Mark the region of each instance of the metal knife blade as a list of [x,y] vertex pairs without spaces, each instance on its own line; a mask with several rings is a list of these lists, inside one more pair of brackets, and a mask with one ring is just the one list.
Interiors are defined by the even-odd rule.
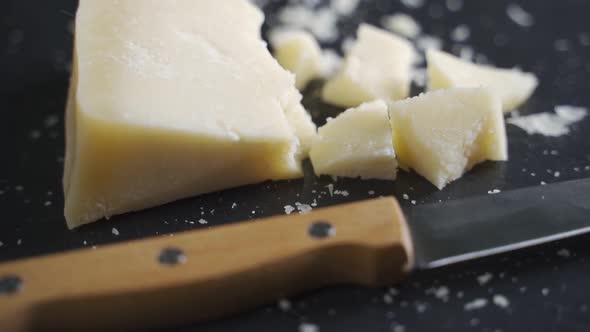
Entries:
[[416,254],[416,267],[420,269],[433,268],[531,246],[590,232],[590,179],[584,179],[543,186],[523,189],[436,204],[419,206],[405,211],[407,216]]

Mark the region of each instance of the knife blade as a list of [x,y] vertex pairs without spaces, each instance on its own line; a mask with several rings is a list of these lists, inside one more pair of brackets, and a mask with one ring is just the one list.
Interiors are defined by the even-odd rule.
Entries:
[[224,316],[252,306],[320,287],[345,284],[356,284],[374,287],[390,285],[406,277],[414,269],[427,269],[534,245],[575,235],[590,232],[590,179],[581,180],[410,208],[403,214],[395,198],[387,197],[326,208],[303,214],[277,216],[253,222],[245,222],[203,230],[106,246],[94,250],[88,249],[0,264],[0,331],[16,332],[45,330],[124,331],[168,326]]

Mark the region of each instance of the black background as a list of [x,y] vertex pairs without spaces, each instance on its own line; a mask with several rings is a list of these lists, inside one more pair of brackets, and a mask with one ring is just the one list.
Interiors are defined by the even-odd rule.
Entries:
[[[117,217],[73,231],[67,231],[62,214],[63,117],[71,51],[71,24],[76,4],[75,0],[4,0],[0,9],[0,134],[2,150],[0,156],[0,262],[47,253],[217,225],[224,223],[283,213],[286,204],[317,202],[319,207],[372,197],[369,192],[400,197],[406,193],[419,204],[487,194],[490,189],[506,190],[590,176],[590,145],[586,131],[590,129],[590,120],[577,124],[570,135],[558,138],[530,136],[514,126],[508,126],[511,160],[507,163],[485,163],[440,192],[416,175],[402,173],[396,182],[318,179],[308,173],[304,180],[255,185],[189,199],[146,211]],[[284,313],[275,303],[221,321],[202,323],[173,331],[296,331],[302,321],[315,324],[323,331],[590,331],[590,235],[526,250],[431,271],[419,272],[406,282],[397,286],[392,303],[385,303],[384,297],[390,290],[346,287],[316,291],[291,299],[292,308]],[[520,1],[521,5],[535,17],[535,24],[529,28],[520,27],[506,17],[507,0],[467,1],[459,13],[448,12],[443,1],[426,1],[424,8],[407,9],[397,1],[365,1],[353,16],[340,22],[341,34],[351,36],[361,20],[377,24],[382,15],[398,11],[407,12],[419,20],[425,32],[443,38],[446,49],[451,50],[450,31],[460,23],[472,28],[468,43],[498,66],[509,67],[516,65],[539,75],[541,83],[533,98],[521,109],[522,113],[548,111],[561,104],[589,106],[590,49],[581,33],[589,34],[590,2],[582,0],[540,1]],[[317,82],[307,90],[305,102],[318,124],[341,110],[317,102]],[[477,298],[486,298],[490,303],[481,310],[465,311],[463,305]],[[447,302],[432,295],[432,289],[442,286],[451,291]],[[494,294],[503,294],[511,303],[506,309],[491,302]],[[347,190],[351,195],[330,197],[325,186],[331,183],[338,190]],[[568,39],[569,50],[557,51],[553,45],[556,39]],[[200,219],[202,210],[209,224],[205,226],[184,221]],[[483,285],[478,283],[477,276],[491,273],[492,280]],[[276,1],[267,6],[267,13],[271,14],[284,4]],[[442,8],[442,18],[433,18],[428,14]],[[413,208],[409,201],[401,200],[405,209]],[[119,229],[119,237],[112,234],[112,227]],[[269,24],[276,19],[269,14]],[[324,46],[337,47],[338,42]],[[552,175],[559,170],[560,178]]]

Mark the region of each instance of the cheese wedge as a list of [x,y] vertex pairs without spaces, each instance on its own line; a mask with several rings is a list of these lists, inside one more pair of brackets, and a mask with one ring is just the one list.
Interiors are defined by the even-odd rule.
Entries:
[[489,89],[501,99],[504,112],[509,112],[522,104],[532,95],[538,84],[538,80],[534,74],[524,72],[514,69],[500,69],[489,66],[470,63],[452,55],[438,50],[431,49],[427,51],[428,73],[428,86],[429,90],[443,89],[457,87],[485,87]]
[[390,115],[393,132],[394,147],[401,167],[415,170],[440,189],[444,188],[447,184],[459,178],[475,165],[487,160],[503,161],[508,159],[506,131],[500,100],[488,90],[483,88],[456,88],[430,92],[411,99],[396,102],[390,105]]
[[322,51],[316,39],[308,32],[301,30],[293,31],[281,31],[274,33],[271,37],[271,43],[273,47],[275,57],[284,68],[295,74],[296,80],[296,86],[299,90],[303,90],[312,79],[319,78],[322,74]]
[[392,142],[392,135],[386,102],[380,100],[363,104],[357,108],[347,110],[334,119],[330,119],[327,124],[320,128],[310,151],[310,159],[317,175],[326,175],[367,179],[379,179],[392,180],[396,178],[397,168],[397,163]]
[[399,100],[408,97],[411,80],[411,67],[416,55],[413,46],[406,40],[396,36],[391,33],[366,24],[361,24],[358,31],[358,39],[347,54],[343,67],[337,75],[327,82],[322,91],[322,97],[325,102],[344,107],[355,107],[365,102],[369,102],[378,99],[389,101]]
[[231,187],[271,180],[302,177],[301,160],[307,154],[300,141],[309,142],[315,128],[300,104],[301,96],[295,87],[293,75],[282,69],[268,51],[259,33],[264,15],[246,0],[195,1],[191,0],[162,1],[158,0],[80,0],[76,20],[74,67],[67,110],[67,148],[64,174],[65,216],[69,227],[73,228],[105,217],[155,206],[186,197]]

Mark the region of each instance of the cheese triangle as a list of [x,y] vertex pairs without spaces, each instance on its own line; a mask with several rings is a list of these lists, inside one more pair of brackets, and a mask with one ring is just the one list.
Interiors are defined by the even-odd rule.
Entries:
[[67,110],[67,148],[64,174],[65,216],[69,227],[73,228],[102,218],[155,206],[186,197],[237,186],[269,180],[289,179],[302,176],[301,159],[305,158],[311,136],[315,135],[315,127],[300,104],[301,96],[294,86],[294,78],[273,59],[260,35],[263,14],[246,0],[218,0],[214,1],[170,0],[80,0],[76,21],[74,67]]
[[459,178],[468,170],[477,164],[487,160],[503,161],[508,159],[507,141],[504,120],[499,99],[486,88],[457,88],[430,92],[413,98],[390,104],[390,114],[395,151],[401,167],[414,170],[441,190],[449,183]]
[[484,87],[489,89],[501,99],[504,112],[511,111],[526,101],[532,94],[538,85],[538,81],[535,75],[514,69],[502,69],[484,65],[480,65],[468,62],[447,53],[437,50],[431,49],[427,51],[428,73],[428,86],[429,90],[443,89],[457,87]]

